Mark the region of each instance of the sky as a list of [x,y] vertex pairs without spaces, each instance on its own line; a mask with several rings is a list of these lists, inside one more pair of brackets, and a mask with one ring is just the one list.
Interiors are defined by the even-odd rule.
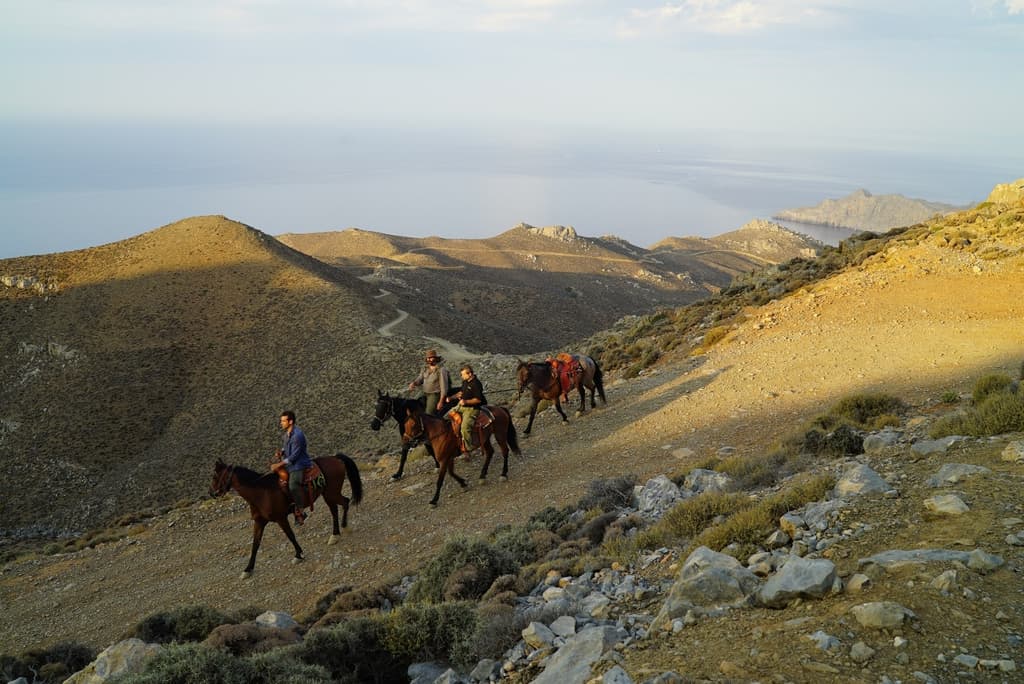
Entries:
[[[204,126],[215,138],[225,131],[258,130],[266,145],[276,130],[371,130],[381,138],[445,141],[450,151],[433,149],[435,163],[463,155],[484,138],[521,150],[547,150],[548,160],[615,140],[653,149],[728,139],[715,153],[721,158],[758,145],[792,150],[837,149],[941,156],[981,168],[966,195],[1013,177],[994,177],[1024,160],[1019,112],[1024,111],[1024,0],[338,0],[0,0],[0,137],[0,196],[22,208],[27,192],[42,192],[44,179],[103,172],[77,169],[70,152],[97,142],[96,127],[128,125],[164,130]],[[181,155],[170,135],[149,168],[128,167],[137,182]],[[0,228],[12,241],[20,229],[37,235],[49,228],[5,221],[0,212]],[[302,142],[304,153],[316,156],[316,137]],[[55,251],[64,245],[54,225]],[[281,145],[299,145],[290,133]],[[0,254],[20,253],[16,244]]]

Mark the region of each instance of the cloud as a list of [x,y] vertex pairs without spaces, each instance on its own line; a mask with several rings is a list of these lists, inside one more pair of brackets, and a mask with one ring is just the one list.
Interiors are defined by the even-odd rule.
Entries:
[[620,34],[633,35],[654,32],[685,31],[718,34],[741,34],[757,32],[773,27],[820,22],[828,17],[832,11],[847,4],[839,0],[802,1],[798,0],[684,0],[648,9],[632,9],[620,25]]

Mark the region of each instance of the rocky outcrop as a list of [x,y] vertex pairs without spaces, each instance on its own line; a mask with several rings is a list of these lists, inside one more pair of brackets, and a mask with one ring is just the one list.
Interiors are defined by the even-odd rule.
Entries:
[[994,203],[1007,204],[1019,204],[1024,202],[1024,178],[1008,183],[996,185],[986,200]]

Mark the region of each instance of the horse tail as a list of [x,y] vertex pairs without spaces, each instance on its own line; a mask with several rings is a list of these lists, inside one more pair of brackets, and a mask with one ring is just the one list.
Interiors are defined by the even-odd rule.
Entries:
[[355,504],[359,504],[362,500],[363,490],[360,473],[356,464],[352,459],[343,453],[339,452],[334,456],[343,462],[352,490],[352,499]]
[[512,421],[511,412],[506,410],[508,417],[507,442],[512,451],[517,455],[521,453],[518,441],[515,427]]
[[595,359],[590,359],[593,361],[595,370],[594,375],[594,383],[602,400],[602,402],[607,403],[603,385],[603,372]]

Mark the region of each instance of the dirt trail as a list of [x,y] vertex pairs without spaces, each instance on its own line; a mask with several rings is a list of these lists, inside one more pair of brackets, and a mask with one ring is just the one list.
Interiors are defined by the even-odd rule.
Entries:
[[[1024,298],[991,295],[1021,291],[1021,266],[975,272],[966,266],[918,261],[901,270],[850,272],[822,286],[750,312],[749,319],[706,355],[660,367],[650,375],[608,385],[609,405],[560,425],[550,411],[539,416],[531,438],[522,440],[525,456],[512,458],[509,482],[476,482],[465,492],[446,482],[438,509],[428,508],[435,472],[425,459],[414,460],[400,484],[387,481],[394,462],[362,463],[366,494],[364,503],[352,510],[350,531],[337,546],[325,546],[329,533],[328,511],[320,506],[298,536],[309,560],[293,566],[289,543],[277,528],[268,528],[252,580],[238,579],[249,552],[250,524],[246,504],[234,495],[174,511],[150,524],[144,533],[77,553],[23,560],[7,565],[0,575],[0,610],[5,616],[0,652],[15,652],[68,639],[104,648],[145,616],[185,604],[204,604],[227,611],[249,605],[301,614],[326,592],[340,585],[369,583],[413,570],[452,535],[484,533],[501,523],[519,524],[540,508],[576,502],[593,479],[635,473],[641,479],[687,468],[686,453],[698,459],[729,445],[746,454],[760,454],[773,441],[841,397],[857,391],[886,391],[913,403],[935,397],[948,389],[966,390],[979,374],[1000,369],[1017,373],[1024,353]],[[460,474],[476,477],[478,457],[456,464]],[[482,378],[497,385],[502,379]]]

